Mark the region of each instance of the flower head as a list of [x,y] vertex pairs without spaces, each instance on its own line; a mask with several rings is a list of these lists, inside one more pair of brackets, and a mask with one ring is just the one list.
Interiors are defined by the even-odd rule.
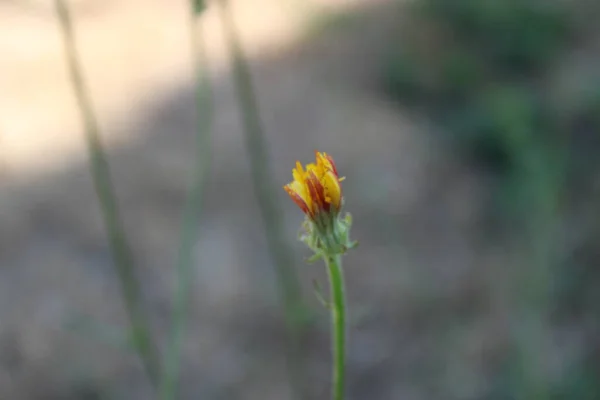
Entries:
[[341,181],[345,178],[340,178],[334,161],[327,153],[317,151],[315,163],[307,164],[304,168],[298,160],[292,172],[294,180],[283,187],[293,200],[307,216],[304,226],[305,233],[299,237],[314,251],[317,258],[327,254],[339,254],[354,246],[355,242],[349,241],[349,232],[352,218],[348,215],[343,219],[338,218],[344,202],[342,194]]
[[285,190],[306,215],[313,220],[324,213],[336,215],[339,213],[343,202],[342,195],[342,190],[340,182],[344,179],[339,177],[334,161],[327,153],[316,152],[316,162],[307,164],[305,170],[299,161],[296,162],[296,167],[292,170],[294,180],[288,184],[284,186]]

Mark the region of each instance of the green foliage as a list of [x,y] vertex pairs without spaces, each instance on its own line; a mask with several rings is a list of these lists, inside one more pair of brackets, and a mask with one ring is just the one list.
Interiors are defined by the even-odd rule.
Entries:
[[560,53],[568,37],[569,25],[565,15],[565,11],[557,2],[529,0],[423,0],[420,4],[425,15],[449,26],[461,41],[466,41],[500,67],[511,68],[518,70],[530,70],[541,67]]
[[385,90],[390,97],[396,100],[405,101],[415,101],[419,100],[419,96],[422,92],[423,87],[419,80],[418,68],[414,60],[402,52],[392,51],[383,67],[382,77]]
[[600,85],[582,76],[583,88],[569,98],[562,96],[555,74],[566,55],[576,30],[573,15],[579,3],[547,0],[417,0],[398,20],[403,21],[396,36],[390,40],[382,71],[382,80],[386,93],[393,99],[421,112],[435,121],[446,139],[468,158],[496,173],[498,185],[493,188],[494,218],[501,215],[501,226],[512,226],[511,238],[524,248],[524,261],[512,294],[517,307],[534,309],[542,322],[523,339],[514,338],[515,356],[507,355],[504,366],[497,371],[488,399],[526,398],[555,399],[596,398],[599,391],[597,383],[598,363],[575,362],[571,372],[551,383],[534,380],[536,355],[527,348],[529,343],[545,335],[550,323],[547,315],[560,311],[576,326],[596,311],[597,263],[565,264],[563,250],[554,240],[562,235],[561,214],[566,207],[565,177],[575,173],[583,177],[590,176],[590,166],[600,167],[595,153],[600,145]]
[[595,368],[591,362],[584,362],[576,368],[571,369],[563,380],[557,384],[553,392],[550,400],[568,400],[572,399],[585,400],[595,400],[600,392],[600,385],[597,378],[597,368]]
[[536,93],[518,86],[497,85],[477,93],[460,104],[452,108],[444,122],[447,129],[463,144],[467,154],[475,159],[500,172],[512,170],[521,159],[532,153],[540,141],[552,136],[552,128],[544,117],[545,113],[543,102]]
[[566,46],[574,28],[567,7],[556,2],[529,0],[420,0],[410,11],[416,23],[402,30],[401,36],[411,40],[392,40],[382,73],[385,90],[393,99],[416,106],[437,120],[466,153],[496,171],[508,172],[520,153],[541,141],[535,135],[548,139],[557,137],[555,126],[559,125],[537,81],[548,72]]

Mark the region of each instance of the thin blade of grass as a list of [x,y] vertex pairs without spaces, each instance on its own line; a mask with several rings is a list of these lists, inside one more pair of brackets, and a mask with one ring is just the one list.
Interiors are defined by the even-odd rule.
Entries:
[[208,179],[211,157],[210,145],[211,139],[210,130],[212,122],[212,91],[207,73],[202,71],[206,68],[207,58],[203,36],[198,34],[197,29],[200,25],[197,17],[203,9],[203,1],[193,0],[190,21],[190,38],[192,55],[196,77],[195,91],[196,95],[197,120],[196,151],[196,164],[192,183],[188,194],[182,222],[180,245],[176,267],[177,271],[177,288],[175,294],[173,318],[165,362],[165,369],[161,378],[160,393],[160,398],[164,400],[176,399],[183,341],[187,319],[189,300],[193,279],[193,261],[192,250],[197,239],[206,183]]
[[276,199],[274,182],[269,165],[266,142],[256,93],[253,84],[249,66],[227,1],[221,0],[216,2],[219,7],[221,23],[233,66],[233,75],[236,87],[238,104],[241,114],[247,152],[249,156],[254,192],[258,202],[271,256],[273,260],[281,298],[283,303],[291,347],[287,360],[294,395],[304,398],[301,394],[305,391],[301,377],[303,373],[300,343],[301,336],[309,320],[308,310],[303,303],[298,279],[294,266],[294,259],[289,244],[285,239],[283,224],[282,211]]
[[70,13],[64,0],[54,0],[55,8],[63,37],[70,79],[80,114],[84,124],[86,141],[89,154],[89,165],[92,178],[106,228],[110,246],[121,288],[121,292],[131,325],[131,336],[149,379],[153,384],[157,384],[160,370],[158,352],[152,339],[148,321],[143,311],[139,282],[135,275],[135,269],[133,257],[122,224],[115,194],[113,188],[108,163],[101,138],[99,125],[92,108],[90,96],[82,75]]

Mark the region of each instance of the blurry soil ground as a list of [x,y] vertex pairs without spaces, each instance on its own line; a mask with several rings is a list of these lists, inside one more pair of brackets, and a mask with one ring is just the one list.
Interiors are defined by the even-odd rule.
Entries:
[[[503,261],[479,245],[481,207],[484,197],[479,178],[423,133],[428,124],[408,114],[404,115],[376,93],[363,90],[385,33],[385,12],[377,13],[359,30],[302,40],[309,11],[289,2],[264,0],[233,2],[244,41],[251,57],[277,181],[287,183],[294,160],[309,161],[315,148],[333,153],[344,176],[347,204],[356,222],[355,235],[362,245],[347,258],[346,267],[353,318],[349,351],[349,376],[351,399],[471,399],[486,391],[486,377],[496,356],[503,351],[506,331],[502,295],[489,288],[494,268]],[[86,316],[102,324],[122,326],[125,320],[98,207],[88,174],[80,124],[66,76],[62,44],[49,2],[0,1],[0,159],[2,163],[0,198],[0,399],[98,399],[104,392],[123,399],[150,399],[147,386],[135,356],[114,348],[87,333],[69,331],[66,325],[75,317]],[[164,334],[168,325],[176,243],[185,189],[193,163],[194,110],[185,1],[82,1],[72,3],[79,44],[95,105],[104,128],[120,202],[140,270],[149,311],[158,333]],[[213,171],[196,254],[198,259],[193,308],[185,349],[183,385],[184,399],[288,399],[283,355],[284,335],[273,275],[253,194],[233,90],[215,11],[210,7],[204,18],[216,104]],[[323,275],[320,265],[304,266],[305,248],[294,245],[306,298],[320,317],[306,348],[314,399],[327,398],[329,374],[328,316],[314,300],[309,281]],[[281,189],[278,200],[285,203],[287,232],[293,241],[301,216]],[[361,2],[321,1],[310,10],[333,10],[358,6]],[[451,320],[457,317],[463,322],[457,329]]]

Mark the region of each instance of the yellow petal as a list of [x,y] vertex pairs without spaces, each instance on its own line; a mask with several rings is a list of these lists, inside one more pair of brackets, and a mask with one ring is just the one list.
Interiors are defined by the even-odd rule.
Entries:
[[289,185],[291,189],[301,197],[303,201],[305,201],[310,208],[311,205],[311,199],[305,184],[302,182],[297,181],[293,181]]
[[322,182],[324,189],[326,201],[333,205],[336,209],[340,209],[342,196],[341,187],[337,178],[333,171],[328,170],[323,177]]
[[339,211],[342,204],[342,190],[339,177],[333,160],[327,153],[315,151],[315,162],[307,164],[304,168],[301,163],[297,160],[295,167],[292,171],[294,180],[284,187],[285,189],[295,202],[313,219],[320,212]]
[[300,162],[298,161],[296,161],[296,166],[292,171],[294,180],[296,181],[300,181],[300,182],[304,180],[304,171],[302,166]]
[[313,211],[302,197],[292,188],[292,184],[287,185],[283,187],[292,199],[299,207],[303,212],[312,217],[314,216],[314,212]]

